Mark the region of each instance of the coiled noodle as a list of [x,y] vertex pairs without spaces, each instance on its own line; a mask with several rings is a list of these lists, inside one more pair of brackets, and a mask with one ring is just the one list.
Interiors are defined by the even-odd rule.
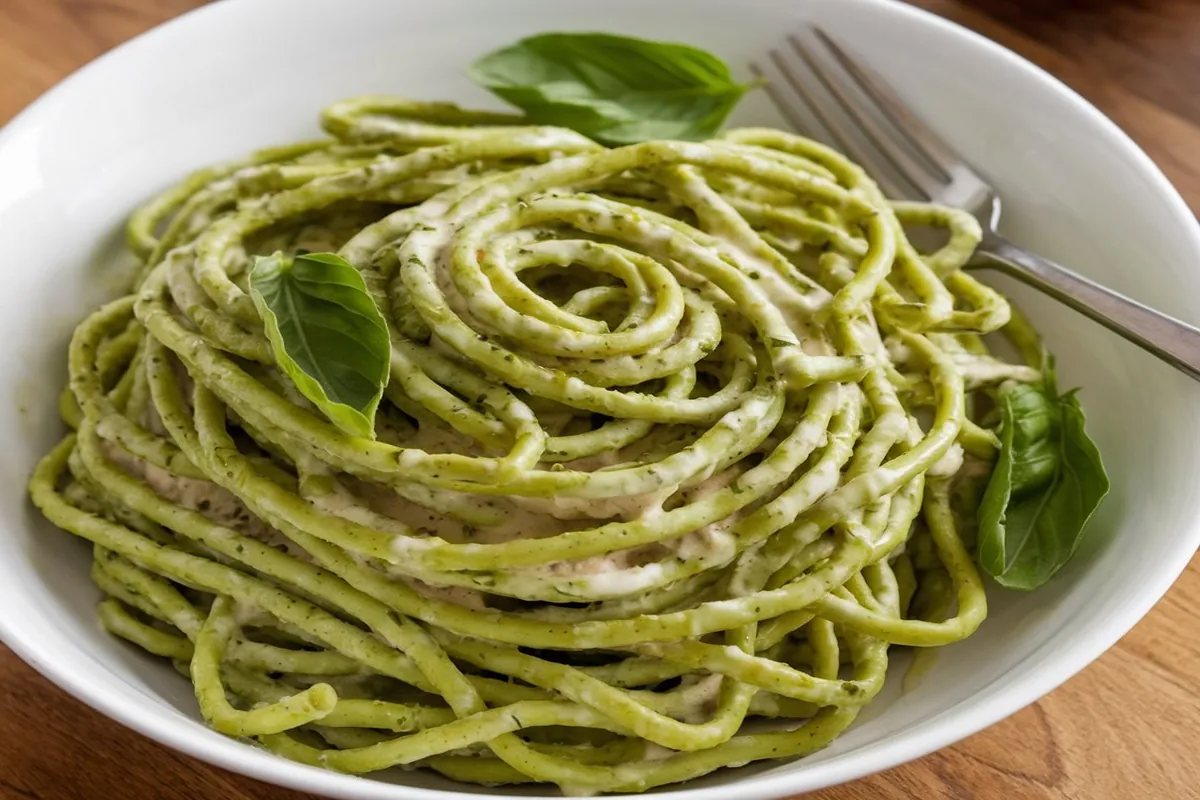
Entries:
[[[547,782],[571,792],[633,792],[752,761],[804,755],[829,743],[882,688],[890,645],[937,646],[967,637],[985,617],[985,593],[969,552],[972,514],[998,442],[982,422],[987,388],[1038,372],[991,356],[979,336],[1002,328],[1032,360],[1037,338],[1003,298],[961,270],[980,237],[974,218],[953,208],[886,201],[859,167],[817,143],[775,130],[738,129],[708,143],[650,142],[609,150],[565,129],[530,127],[519,118],[375,96],[339,102],[322,117],[330,139],[263,151],[240,163],[200,171],[139,210],[129,225],[129,245],[144,265],[132,290],[85,319],[73,337],[64,416],[75,430],[40,463],[30,490],[53,523],[93,543],[103,625],[189,675],[207,723],[293,759],[355,774],[412,765],[475,783]],[[391,375],[372,440],[350,437],[324,418],[278,371],[246,283],[251,254],[335,251],[360,271],[391,332]],[[940,246],[918,252],[904,231],[923,225],[943,232]]]

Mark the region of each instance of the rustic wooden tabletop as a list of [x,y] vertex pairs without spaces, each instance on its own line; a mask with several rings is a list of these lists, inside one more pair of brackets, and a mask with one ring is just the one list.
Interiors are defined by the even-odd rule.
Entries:
[[[855,783],[807,796],[807,800],[959,799],[1080,800],[1172,800],[1200,796],[1200,558],[1149,616],[1102,659],[1046,698],[979,735],[913,763]],[[918,4],[993,38],[1055,74],[1105,111],[1145,148],[1200,213],[1200,0],[913,0]],[[250,781],[175,753],[119,726],[64,694],[0,646],[0,798],[40,800],[304,800],[308,796]],[[0,124],[8,119],[69,72],[133,35],[199,4],[193,0],[0,0]]]

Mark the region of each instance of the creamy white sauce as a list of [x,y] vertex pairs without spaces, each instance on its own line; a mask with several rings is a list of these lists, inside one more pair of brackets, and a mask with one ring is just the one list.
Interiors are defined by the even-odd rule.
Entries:
[[699,676],[689,675],[684,677],[680,687],[677,691],[682,701],[676,715],[678,721],[690,724],[702,724],[711,720],[717,708],[723,676],[714,674]]
[[475,610],[483,610],[487,609],[485,593],[463,587],[434,585],[406,576],[393,573],[393,575],[421,594],[432,599],[439,600]]
[[964,460],[964,450],[960,444],[954,443],[942,457],[929,468],[927,474],[932,477],[951,477],[955,475],[963,468]]
[[117,445],[106,443],[105,455],[130,476],[141,479],[162,498],[174,504],[202,514],[213,522],[275,547],[303,560],[310,560],[309,555],[288,538],[256,516],[233,494],[212,482],[178,476],[135,457]]
[[540,128],[517,137],[517,142],[521,145],[534,149],[561,150],[575,148],[586,141],[583,137],[567,129],[557,128]]
[[652,762],[666,760],[676,755],[678,752],[649,741],[645,741],[643,753],[643,761]]
[[684,142],[682,143],[674,143],[674,147],[681,157],[689,161],[700,162],[704,162],[709,160],[711,156],[711,150],[705,144]]

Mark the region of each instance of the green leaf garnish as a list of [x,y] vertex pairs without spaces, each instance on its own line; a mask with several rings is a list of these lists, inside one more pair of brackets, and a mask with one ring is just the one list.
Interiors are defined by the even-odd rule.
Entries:
[[979,508],[979,564],[1002,585],[1012,589],[1032,590],[1046,583],[1073,555],[1092,514],[1109,491],[1110,483],[1095,445],[1085,432],[1083,413],[1074,391],[1058,395],[1052,362],[1047,364],[1043,384],[1016,384],[1001,391],[999,398],[1001,451]]
[[603,144],[620,145],[655,139],[710,139],[750,85],[735,83],[727,65],[718,58],[696,47],[600,33],[552,33],[534,36],[480,58],[468,70],[473,80],[524,111],[533,123],[571,128]]
[[389,377],[390,341],[386,323],[371,297],[359,272],[343,259],[332,253],[305,254],[290,260],[278,252],[268,257],[256,257],[250,276],[250,294],[262,318],[279,368],[292,380],[298,390],[344,431],[359,437],[374,438],[374,417]]

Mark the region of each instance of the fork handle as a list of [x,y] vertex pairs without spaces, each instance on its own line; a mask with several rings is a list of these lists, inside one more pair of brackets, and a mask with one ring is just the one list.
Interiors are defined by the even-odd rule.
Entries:
[[1041,291],[1131,341],[1195,379],[1200,380],[1200,329],[1161,313],[1046,259],[1028,251],[997,235],[988,234],[973,259],[973,266],[993,268]]

